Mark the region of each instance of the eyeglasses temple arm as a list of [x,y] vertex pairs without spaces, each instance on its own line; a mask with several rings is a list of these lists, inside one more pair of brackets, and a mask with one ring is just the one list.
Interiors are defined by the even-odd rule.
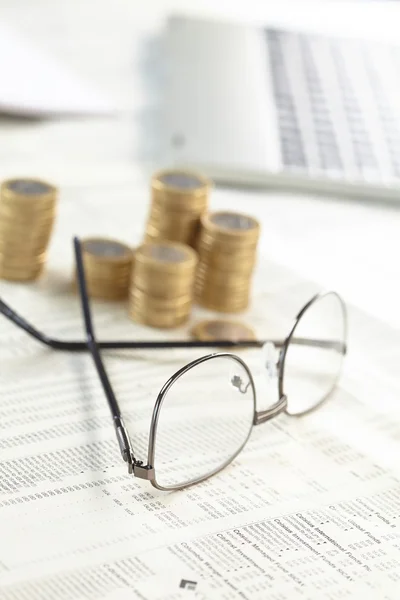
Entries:
[[[33,338],[42,343],[55,349],[66,349],[63,344],[68,344],[68,342],[62,342],[50,338],[38,330],[21,316],[2,300],[0,298],[0,313],[18,327],[22,329]],[[87,349],[87,344],[83,342],[82,344],[82,348]]]
[[[284,341],[280,340],[224,340],[202,341],[197,340],[177,341],[112,341],[96,342],[99,349],[162,349],[185,348],[233,348],[262,347],[267,341],[271,341],[278,348],[284,346]],[[0,298],[0,313],[18,327],[25,331],[29,335],[47,346],[57,350],[72,351],[87,351],[88,347],[87,342],[81,341],[65,341],[52,338],[37,329],[2,300]],[[317,340],[305,338],[292,338],[291,343],[313,347],[330,348],[334,349],[342,353],[346,353],[346,346],[342,342],[326,340]]]
[[[221,347],[225,348],[250,347],[262,347],[265,341],[247,340],[240,340],[236,341],[228,340],[202,341],[197,340],[177,341],[112,341],[96,342],[99,349],[154,349],[186,348],[190,347],[197,348],[210,348]],[[88,351],[88,344],[84,341],[67,341],[51,338],[36,328],[7,304],[4,300],[0,299],[0,313],[15,325],[24,331],[33,338],[49,347],[59,350],[70,351]],[[275,344],[281,345],[280,341]]]
[[[300,345],[304,346],[331,349],[335,350],[340,353],[346,354],[347,350],[347,345],[343,342],[335,340],[321,340],[305,338],[298,338],[294,337],[290,339],[290,344]],[[272,342],[276,345],[278,343]],[[281,342],[281,346],[283,345]]]
[[74,238],[74,246],[81,305],[86,333],[87,339],[87,347],[91,354],[105,394],[113,418],[116,434],[122,457],[128,464],[129,473],[133,473],[134,466],[140,463],[135,459],[129,435],[122,418],[121,411],[103,362],[95,336],[90,306],[82,257],[81,246],[78,238]]

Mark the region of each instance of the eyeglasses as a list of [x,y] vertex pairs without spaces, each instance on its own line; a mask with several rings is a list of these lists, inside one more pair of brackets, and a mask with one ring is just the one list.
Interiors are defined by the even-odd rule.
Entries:
[[[29,323],[0,299],[0,313],[38,341],[56,350],[77,351],[90,351],[110,409],[122,458],[127,463],[129,473],[146,480],[159,490],[177,490],[200,482],[219,472],[235,459],[247,442],[253,428],[283,413],[295,416],[303,415],[315,409],[330,396],[337,383],[346,349],[347,317],[345,304],[337,293],[331,292],[316,295],[301,309],[286,339],[276,341],[240,341],[222,340],[206,342],[200,341],[97,341],[93,325],[80,241],[75,237],[74,246],[81,305],[86,333],[86,341],[63,341],[49,337]],[[160,390],[154,406],[150,427],[147,462],[138,459],[122,416],[120,407],[106,370],[101,353],[101,349],[129,349],[208,348],[222,348],[226,351],[210,354],[192,361],[172,375]],[[257,410],[255,382],[249,368],[242,359],[225,349],[256,347],[265,349],[263,367],[269,380],[276,384],[277,401],[265,410]]]

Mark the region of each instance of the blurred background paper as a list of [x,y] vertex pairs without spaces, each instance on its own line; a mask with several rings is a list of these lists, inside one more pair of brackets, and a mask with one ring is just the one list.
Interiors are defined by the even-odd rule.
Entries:
[[0,25],[0,112],[23,116],[51,116],[59,114],[71,115],[76,114],[88,115],[105,114],[112,112],[111,102],[103,94],[92,87],[49,56],[35,47],[26,39],[10,28]]

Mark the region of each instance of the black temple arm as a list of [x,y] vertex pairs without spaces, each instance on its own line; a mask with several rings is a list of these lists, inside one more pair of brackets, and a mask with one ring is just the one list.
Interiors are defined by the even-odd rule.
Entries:
[[[33,338],[42,343],[55,349],[69,349],[63,347],[69,342],[62,342],[62,341],[53,339],[42,333],[15,311],[0,298],[0,313],[18,327],[22,329]],[[83,342],[80,344],[83,349],[87,350],[87,344]]]
[[[262,347],[265,342],[257,340],[240,340],[236,341],[228,340],[202,341],[195,340],[163,341],[111,341],[97,341],[98,348],[103,349],[154,349],[189,348],[219,348]],[[0,298],[0,313],[13,323],[38,341],[54,349],[68,351],[88,351],[88,345],[86,341],[66,341],[53,338],[41,332],[2,300]],[[273,342],[277,345],[281,346],[282,342]]]
[[74,237],[74,247],[80,297],[83,316],[87,339],[87,347],[91,354],[105,394],[113,419],[117,437],[123,459],[128,463],[129,472],[133,474],[134,466],[138,463],[134,456],[132,447],[128,433],[122,418],[120,408],[104,365],[95,336],[90,306],[89,296],[88,296],[80,241]]
[[[162,349],[185,348],[237,348],[262,347],[267,341],[271,341],[278,348],[284,346],[284,341],[280,340],[239,340],[235,341],[229,340],[200,341],[196,340],[162,341],[113,341],[97,341],[98,348],[103,349]],[[41,343],[56,350],[79,352],[88,350],[88,345],[86,341],[66,341],[53,338],[40,331],[36,328],[7,304],[4,300],[0,299],[0,313],[15,325],[20,328],[32,337]],[[321,340],[305,338],[292,338],[291,343],[313,347],[332,349],[344,354],[346,353],[346,345],[342,342],[331,340]]]

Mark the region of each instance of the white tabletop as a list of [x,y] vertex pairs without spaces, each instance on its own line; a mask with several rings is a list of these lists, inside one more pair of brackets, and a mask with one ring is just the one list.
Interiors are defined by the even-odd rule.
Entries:
[[[145,188],[150,173],[156,167],[165,166],[156,151],[157,137],[154,121],[158,100],[156,90],[152,85],[157,67],[149,51],[145,57],[143,41],[149,32],[157,33],[162,27],[169,10],[182,9],[198,12],[216,12],[259,20],[274,13],[278,21],[287,11],[287,3],[250,1],[240,2],[221,1],[216,9],[211,1],[189,3],[184,0],[152,0],[145,3],[134,0],[35,0],[1,2],[0,18],[111,96],[118,110],[114,116],[37,121],[0,118],[0,177],[31,175],[49,179],[60,185],[63,197],[85,205],[85,197],[97,195],[102,203],[109,202],[112,214],[112,196],[132,189],[131,242],[141,239],[149,196],[135,193],[135,189]],[[317,281],[322,287],[335,288],[350,302],[394,325],[400,326],[398,260],[400,253],[400,210],[393,206],[371,203],[319,197],[216,189],[212,198],[212,208],[232,207],[258,215],[263,225],[262,251],[269,259],[288,266]],[[77,225],[77,233],[119,235],[111,220],[97,223],[94,217]],[[363,3],[364,21],[378,22],[377,3]],[[317,23],[326,16],[327,3],[317,2],[313,11]],[[307,12],[297,1],[291,14],[294,21]]]

